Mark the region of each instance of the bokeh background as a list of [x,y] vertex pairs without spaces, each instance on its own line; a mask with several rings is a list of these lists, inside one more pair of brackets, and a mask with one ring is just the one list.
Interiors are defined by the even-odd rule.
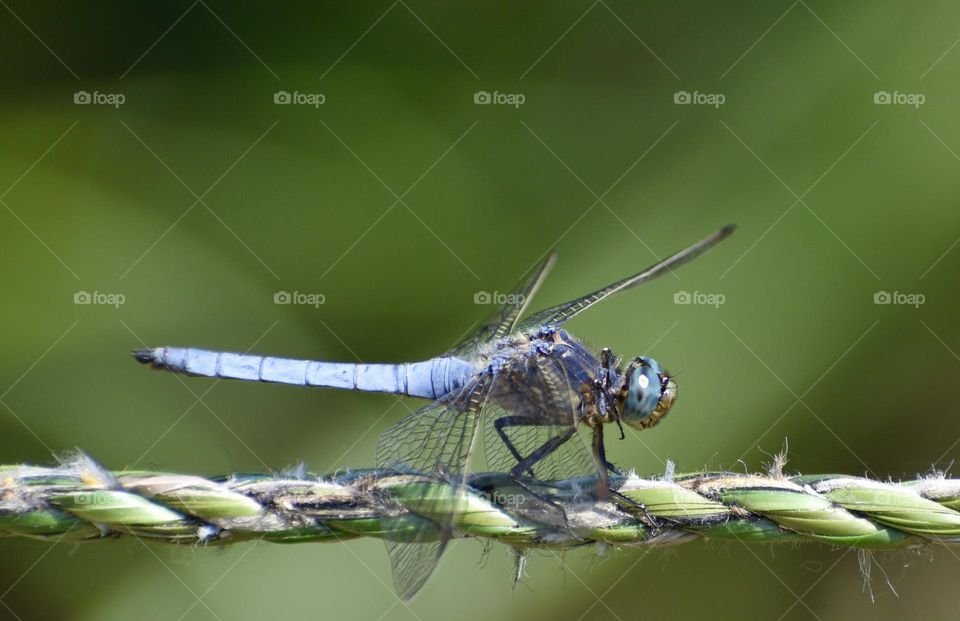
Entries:
[[[0,462],[50,463],[52,451],[81,447],[110,468],[147,467],[210,474],[281,467],[303,460],[316,472],[372,465],[376,437],[417,402],[279,386],[177,379],[137,366],[127,352],[142,345],[188,345],[334,360],[398,361],[425,358],[446,349],[491,309],[473,302],[477,292],[505,291],[552,246],[561,260],[539,296],[541,306],[559,302],[628,274],[732,221],[741,227],[732,240],[677,274],[603,304],[569,324],[585,340],[629,355],[649,353],[680,374],[680,403],[662,426],[610,445],[613,461],[645,473],[661,473],[669,457],[681,469],[761,469],[789,441],[790,470],[904,477],[950,467],[960,452],[960,296],[960,121],[960,8],[953,3],[846,2],[634,3],[604,0],[555,4],[396,2],[317,5],[198,2],[62,4],[4,0],[0,9],[0,272],[3,331],[0,367]],[[0,616],[21,619],[447,618],[624,619],[641,616],[871,619],[955,616],[960,557],[946,548],[867,557],[873,576],[866,586],[856,554],[815,545],[768,547],[693,543],[668,551],[610,550],[534,556],[523,584],[512,590],[512,560],[505,547],[457,542],[422,594],[408,607],[397,603],[382,543],[371,540],[338,545],[242,545],[223,550],[145,546],[132,538],[67,547],[17,539],[0,543]],[[278,291],[324,295],[321,306],[274,304]],[[522,105],[474,103],[479,91],[498,94]],[[281,90],[302,101],[321,104],[275,104]],[[100,301],[123,305],[74,303],[81,291]]]

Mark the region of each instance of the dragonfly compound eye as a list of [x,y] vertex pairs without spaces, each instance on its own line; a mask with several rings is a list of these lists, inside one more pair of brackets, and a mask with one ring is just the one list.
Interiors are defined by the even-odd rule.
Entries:
[[669,412],[676,398],[677,386],[655,359],[645,357],[636,358],[627,378],[627,388],[622,410],[622,421],[636,428],[641,429],[652,427]]
[[628,384],[626,397],[623,409],[622,418],[625,423],[642,428],[650,425],[645,420],[653,414],[660,402],[662,389],[660,376],[653,366],[642,365],[634,368],[627,380]]

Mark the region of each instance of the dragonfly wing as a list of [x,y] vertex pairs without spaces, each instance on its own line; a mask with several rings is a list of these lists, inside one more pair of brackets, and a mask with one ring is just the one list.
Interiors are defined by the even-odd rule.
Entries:
[[506,303],[490,316],[485,321],[476,332],[453,348],[445,354],[460,357],[468,356],[478,348],[484,344],[506,336],[513,331],[520,317],[527,307],[549,273],[556,261],[557,256],[555,252],[551,252],[533,272],[529,279],[521,281],[507,297]]
[[736,227],[729,224],[707,237],[634,275],[613,283],[596,291],[571,301],[541,311],[520,322],[521,330],[530,330],[545,326],[558,326],[599,302],[627,289],[644,284],[693,259],[714,246],[733,233]]
[[531,468],[517,474],[545,481],[595,475],[601,467],[594,458],[589,441],[577,427],[580,405],[578,386],[572,386],[564,364],[559,358],[539,357],[534,362],[527,360],[520,364],[512,364],[497,373],[490,389],[481,419],[487,469],[498,472],[509,472],[526,460]]
[[[446,481],[453,489],[455,499],[463,490],[467,468],[477,433],[477,423],[489,386],[489,375],[478,375],[460,389],[410,414],[385,432],[377,444],[378,467],[423,475],[435,481]],[[425,484],[423,495],[413,504],[424,519],[419,530],[410,534],[402,541],[387,541],[387,549],[392,563],[395,585],[402,599],[409,599],[421,588],[436,566],[449,540],[454,534],[455,515],[451,513],[449,497],[440,497]]]
[[[522,358],[503,364],[498,370],[478,374],[460,389],[410,414],[384,433],[377,445],[377,463],[380,468],[423,475],[432,480],[446,481],[457,499],[466,487],[466,477],[482,426],[484,431],[488,469],[506,473],[546,443],[562,437],[566,440],[531,466],[530,471],[546,480],[596,473],[591,449],[576,432],[577,401],[562,361],[550,357]],[[450,496],[424,485],[424,494],[411,503],[424,520],[421,529],[387,545],[393,568],[395,585],[402,598],[409,599],[421,588],[436,566],[450,538],[456,535],[456,515],[450,508]]]
[[386,545],[391,564],[395,587],[400,597],[406,601],[413,597],[423,586],[438,563],[448,540],[413,543],[386,540]]

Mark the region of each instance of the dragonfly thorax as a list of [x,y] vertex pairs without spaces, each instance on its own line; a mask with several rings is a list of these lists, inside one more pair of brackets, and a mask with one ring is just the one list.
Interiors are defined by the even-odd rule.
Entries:
[[625,374],[624,381],[619,395],[621,420],[634,428],[645,429],[653,426],[669,412],[676,398],[677,387],[669,375],[656,360],[648,357],[638,357],[629,366]]

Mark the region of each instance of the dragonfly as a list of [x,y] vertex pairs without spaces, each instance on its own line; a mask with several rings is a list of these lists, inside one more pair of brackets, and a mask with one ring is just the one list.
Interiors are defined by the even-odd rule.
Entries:
[[[376,364],[304,360],[180,347],[145,348],[132,352],[136,359],[155,368],[189,375],[396,394],[427,399],[431,401],[394,425],[378,439],[377,467],[394,472],[409,472],[443,480],[463,489],[469,467],[482,444],[488,470],[509,473],[522,488],[525,476],[541,481],[596,475],[598,495],[609,499],[609,472],[618,472],[605,458],[604,425],[616,424],[623,440],[623,425],[642,430],[656,425],[671,409],[677,398],[677,384],[669,372],[650,356],[636,356],[624,366],[608,347],[594,353],[563,327],[567,321],[616,294],[648,282],[696,258],[733,233],[735,225],[729,225],[640,272],[575,299],[523,317],[557,259],[553,252],[506,297],[503,304],[469,337],[440,356],[419,362]],[[459,536],[455,527],[456,511],[425,493],[420,505],[432,535],[410,533],[387,544],[397,590],[405,600],[417,593],[432,573],[450,539]]]

